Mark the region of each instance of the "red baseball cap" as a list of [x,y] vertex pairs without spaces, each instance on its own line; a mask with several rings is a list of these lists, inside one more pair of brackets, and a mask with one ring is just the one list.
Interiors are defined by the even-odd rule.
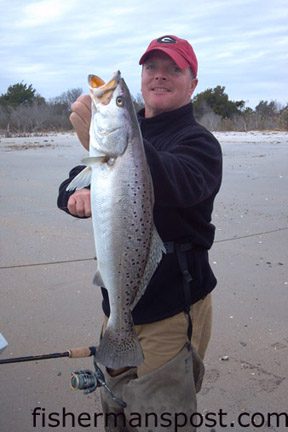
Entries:
[[195,78],[197,76],[198,64],[197,58],[193,49],[189,42],[176,36],[170,35],[166,35],[159,38],[152,40],[147,49],[140,59],[139,64],[142,65],[145,61],[150,53],[153,51],[159,50],[165,53],[182,69],[190,67]]

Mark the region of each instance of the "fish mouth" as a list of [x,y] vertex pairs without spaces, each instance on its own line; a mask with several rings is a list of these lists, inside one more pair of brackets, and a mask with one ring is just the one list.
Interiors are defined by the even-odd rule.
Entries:
[[120,71],[115,72],[110,81],[106,83],[99,77],[95,75],[90,74],[88,77],[88,81],[90,88],[91,97],[95,104],[100,103],[104,105],[108,105],[113,95],[114,91],[118,85],[121,79],[121,75]]

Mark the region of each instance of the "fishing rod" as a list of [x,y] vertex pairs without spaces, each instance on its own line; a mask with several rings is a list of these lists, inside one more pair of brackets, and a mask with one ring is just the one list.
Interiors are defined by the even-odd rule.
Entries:
[[67,357],[70,358],[83,358],[87,357],[94,356],[96,352],[96,347],[90,346],[92,347],[86,347],[76,348],[70,349],[64,352],[59,352],[46,354],[17,357],[4,359],[0,359],[0,364],[7,364],[25,362],[42,360]]
[[[89,347],[83,347],[73,348],[66,351],[46,354],[17,357],[12,358],[0,359],[0,365],[7,364],[35,361],[67,357],[70,358],[84,358],[93,356],[93,363],[95,372],[88,369],[78,370],[71,373],[71,387],[76,390],[83,390],[84,394],[88,394],[93,392],[99,387],[104,387],[114,401],[124,408],[126,407],[126,403],[115,395],[106,383],[104,374],[103,373],[97,364],[96,359],[96,353],[97,349],[94,345]],[[0,353],[8,346],[8,342],[0,332]]]

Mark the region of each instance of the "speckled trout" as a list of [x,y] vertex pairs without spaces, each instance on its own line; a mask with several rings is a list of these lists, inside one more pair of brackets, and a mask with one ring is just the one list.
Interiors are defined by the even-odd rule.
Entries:
[[68,190],[79,189],[91,184],[91,204],[97,263],[96,283],[106,288],[109,296],[110,314],[104,334],[97,350],[96,358],[101,364],[114,369],[129,366],[138,366],[143,360],[142,349],[134,330],[131,312],[143,294],[165,251],[153,221],[153,210],[154,200],[152,179],[146,159],[141,133],[128,87],[118,71],[106,85],[99,77],[90,74],[88,78],[92,103],[92,112],[90,130],[89,158],[82,161],[88,166],[68,185]]

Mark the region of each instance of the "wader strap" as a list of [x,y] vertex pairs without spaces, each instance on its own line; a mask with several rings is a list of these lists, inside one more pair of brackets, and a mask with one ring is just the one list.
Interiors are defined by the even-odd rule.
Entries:
[[191,302],[191,298],[190,283],[192,281],[192,277],[188,269],[188,264],[186,252],[190,249],[185,248],[180,244],[175,244],[175,250],[178,260],[180,268],[182,275],[183,282],[184,304],[184,311],[187,318],[188,322],[187,336],[190,343],[192,338],[192,321],[190,313]]

